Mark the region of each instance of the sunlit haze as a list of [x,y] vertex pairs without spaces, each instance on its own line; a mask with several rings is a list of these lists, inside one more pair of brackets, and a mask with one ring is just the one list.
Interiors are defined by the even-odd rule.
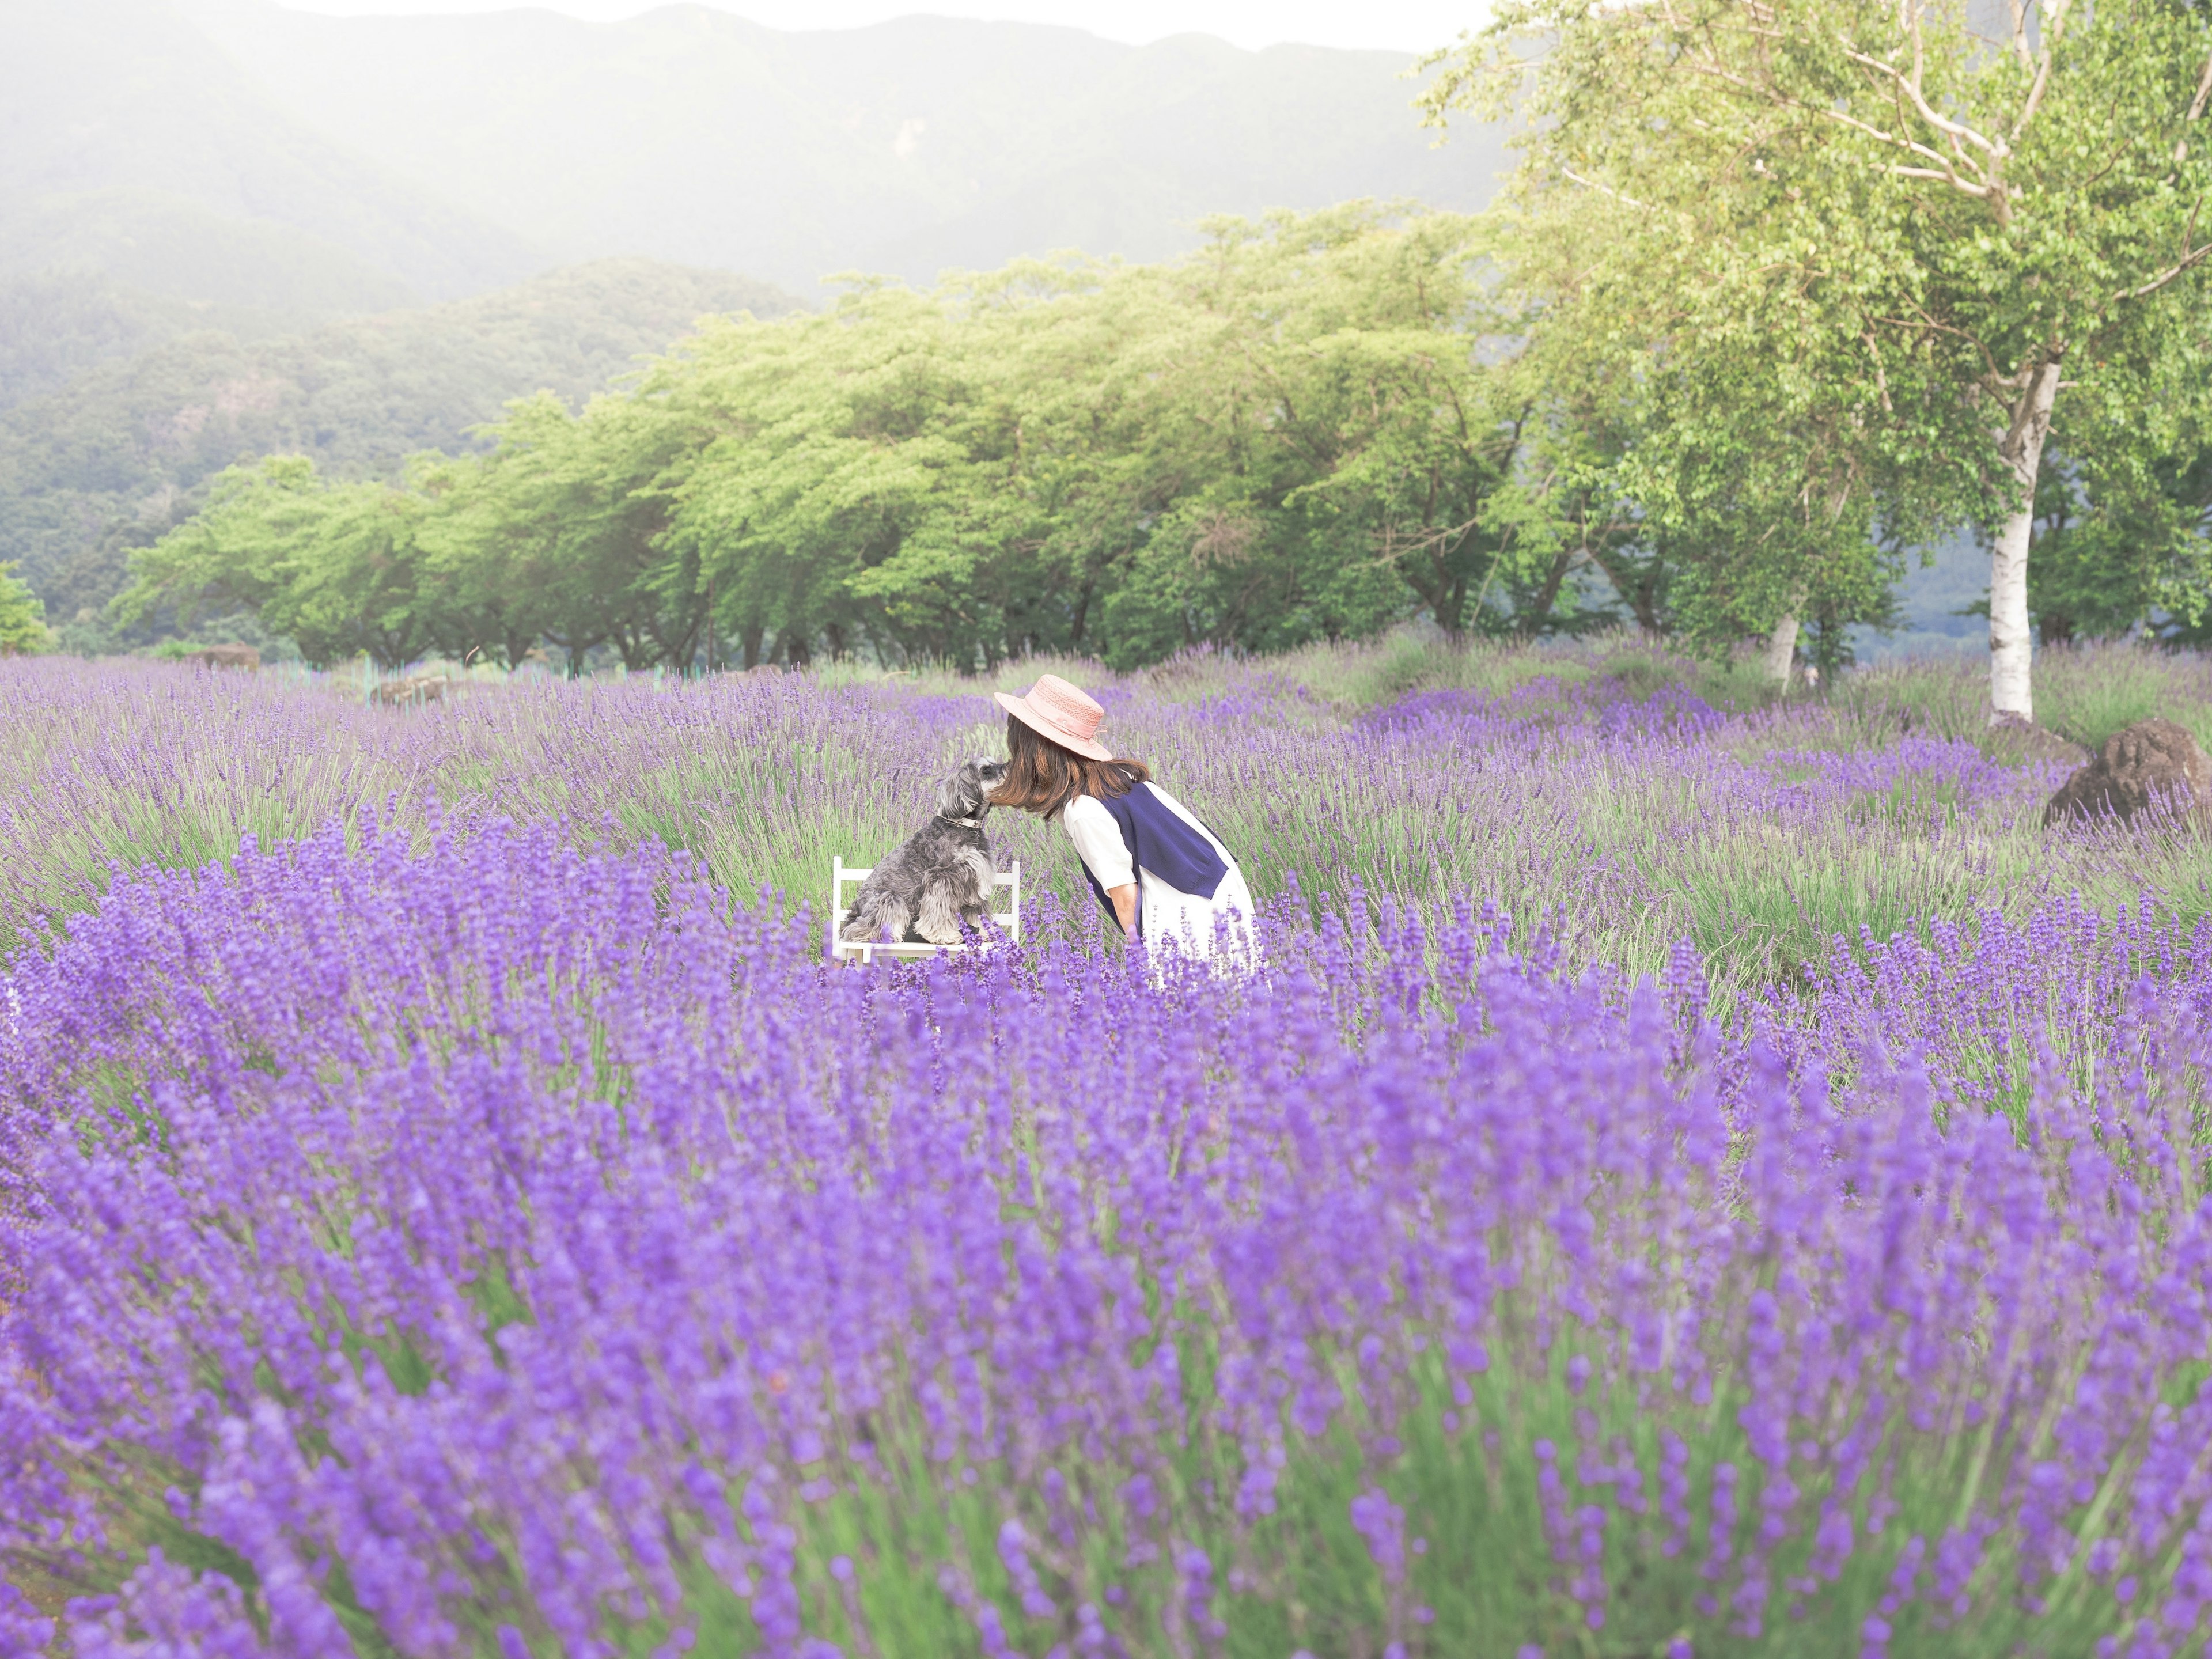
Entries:
[[[939,15],[1076,27],[1112,40],[1139,44],[1182,33],[1206,33],[1251,49],[1285,43],[1416,52],[1452,42],[1462,30],[1480,21],[1485,6],[1441,0],[1377,0],[1353,5],[1337,0],[1278,0],[1273,3],[1252,3],[1250,0],[1200,0],[1200,3],[1164,3],[1150,0],[990,0],[990,3],[919,8],[894,0],[747,0],[718,7],[775,28],[789,30],[858,27],[926,9]],[[293,9],[336,15],[411,15],[514,9],[509,0],[303,0]],[[655,9],[650,0],[552,0],[546,9],[599,21],[623,19]]]

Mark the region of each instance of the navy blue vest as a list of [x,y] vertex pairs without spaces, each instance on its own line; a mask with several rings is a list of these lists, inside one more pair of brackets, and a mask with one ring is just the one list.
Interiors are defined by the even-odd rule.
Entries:
[[[1210,900],[1230,867],[1209,840],[1158,799],[1149,784],[1139,783],[1120,797],[1097,798],[1115,820],[1134,866],[1181,892]],[[1086,879],[1109,917],[1118,922],[1111,901],[1087,864],[1083,865]],[[1139,933],[1142,931],[1142,903],[1138,908]]]

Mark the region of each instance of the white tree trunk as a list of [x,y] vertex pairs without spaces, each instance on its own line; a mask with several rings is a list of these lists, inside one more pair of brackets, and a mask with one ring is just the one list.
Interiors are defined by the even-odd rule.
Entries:
[[1784,614],[1776,623],[1767,644],[1763,662],[1765,678],[1786,688],[1790,679],[1796,641],[1800,626],[1798,618],[1793,612]]
[[2033,495],[2060,376],[2060,365],[2054,359],[2034,369],[2011,428],[2000,444],[2000,454],[2013,474],[2020,494],[2018,504],[2007,518],[1992,547],[1990,597],[1992,722],[2033,720],[2031,668],[2032,648],[2027,585],[2029,550],[2034,517]]
[[1796,610],[1802,601],[1802,597],[1793,600],[1790,609],[1776,623],[1767,644],[1763,661],[1765,677],[1786,690],[1790,679],[1795,651],[1800,628]]

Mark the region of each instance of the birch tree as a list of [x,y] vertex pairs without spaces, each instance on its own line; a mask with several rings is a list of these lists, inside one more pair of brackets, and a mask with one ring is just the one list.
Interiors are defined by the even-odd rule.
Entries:
[[1461,111],[1527,116],[1521,198],[1601,213],[1618,234],[1603,258],[1623,285],[1664,274],[1683,319],[1705,329],[1781,307],[1813,363],[1856,362],[1881,442],[1921,508],[1978,523],[1991,540],[1991,719],[2032,720],[2027,563],[2045,441],[2061,398],[2088,380],[2130,374],[2183,331],[2212,242],[2203,210],[2212,175],[2202,126],[2212,94],[2212,11],[2170,0],[2011,0],[2004,11],[1936,0],[1503,0],[1488,27],[1462,43],[1425,96],[1431,120]]

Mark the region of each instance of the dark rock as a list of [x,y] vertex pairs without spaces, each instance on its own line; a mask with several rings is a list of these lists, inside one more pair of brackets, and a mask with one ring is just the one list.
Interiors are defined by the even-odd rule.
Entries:
[[2109,817],[2125,822],[2158,803],[2201,825],[2212,826],[2212,764],[2189,731],[2172,721],[2154,718],[2130,725],[2107,740],[2095,757],[2075,772],[2052,797],[2044,814],[2046,826],[2066,821],[2091,821]]
[[209,647],[190,653],[185,660],[212,668],[235,668],[257,672],[260,665],[260,656],[258,648],[240,643],[228,643]]

